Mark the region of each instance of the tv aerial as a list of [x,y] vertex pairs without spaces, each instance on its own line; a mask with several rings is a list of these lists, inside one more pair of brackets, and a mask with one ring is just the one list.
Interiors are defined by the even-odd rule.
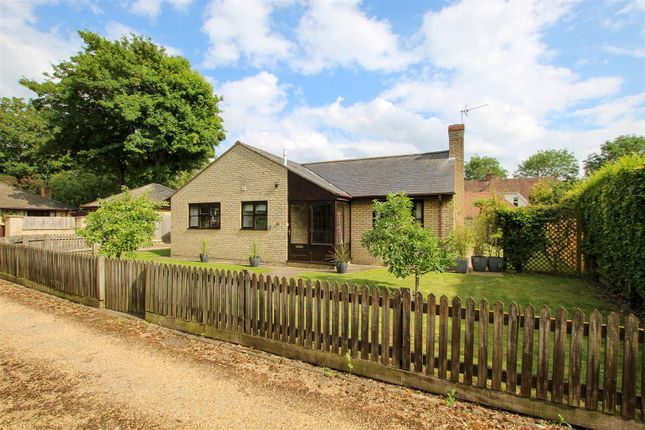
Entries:
[[469,108],[468,105],[465,105],[463,110],[461,110],[461,123],[465,122],[464,121],[464,116],[467,117],[468,117],[468,113],[473,110],[479,109],[489,105],[490,104],[484,104],[475,107]]

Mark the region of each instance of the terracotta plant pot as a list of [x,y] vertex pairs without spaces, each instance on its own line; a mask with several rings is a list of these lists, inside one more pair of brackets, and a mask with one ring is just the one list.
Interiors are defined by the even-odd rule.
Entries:
[[472,256],[471,259],[473,270],[476,272],[485,272],[487,268],[488,264],[488,257],[484,256]]

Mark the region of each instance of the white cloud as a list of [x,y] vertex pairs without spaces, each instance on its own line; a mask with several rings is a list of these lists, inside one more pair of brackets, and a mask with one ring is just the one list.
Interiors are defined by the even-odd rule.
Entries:
[[134,0],[130,5],[130,12],[134,14],[151,18],[156,18],[161,12],[164,3],[168,3],[175,9],[181,11],[185,11],[194,0]]
[[542,40],[542,35],[547,28],[568,13],[568,4],[516,2],[506,3],[484,3],[462,2],[425,15],[420,36],[424,41],[418,52],[441,71],[421,79],[401,80],[383,93],[382,97],[404,108],[425,114],[434,113],[446,124],[460,121],[460,111],[466,103],[472,106],[486,103],[490,105],[474,112],[466,120],[468,141],[465,152],[498,156],[509,169],[539,148],[566,147],[573,150],[580,156],[581,145],[574,139],[575,131],[566,134],[573,139],[566,141],[561,139],[565,134],[554,136],[552,122],[579,103],[610,98],[618,92],[623,82],[621,77],[598,77],[583,79],[577,76],[569,69],[550,64],[552,54]]
[[299,45],[305,54],[292,62],[294,66],[305,73],[316,73],[324,69],[337,66],[350,67],[357,65],[367,70],[397,71],[402,69],[413,61],[411,53],[401,50],[399,39],[393,31],[388,21],[368,17],[360,8],[360,1],[347,1],[345,2],[312,2],[299,23],[297,33]]
[[210,45],[204,59],[204,66],[208,68],[214,68],[218,66],[234,64],[243,57],[250,63],[256,66],[271,64],[287,58],[293,48],[292,43],[279,34],[273,31],[270,24],[271,13],[273,9],[273,3],[261,1],[250,1],[244,2],[215,0],[207,7],[207,18],[202,27],[202,31],[208,35]]
[[621,55],[632,56],[638,58],[645,58],[645,50],[640,48],[630,48],[608,45],[603,48],[608,52],[617,55]]
[[0,71],[0,97],[30,97],[35,96],[31,91],[21,86],[18,82],[22,77],[38,80],[42,79],[42,72],[51,71],[51,66],[67,58],[80,49],[80,38],[75,34],[62,34],[55,28],[44,31],[38,30],[35,26],[37,19],[34,13],[34,9],[40,3],[34,2],[1,2],[0,7]]
[[[582,119],[598,127],[605,127],[623,121],[637,122],[639,118],[645,117],[645,93],[629,96],[612,100],[589,108],[581,109],[574,111],[573,115]],[[645,122],[642,123],[641,131],[645,131]]]

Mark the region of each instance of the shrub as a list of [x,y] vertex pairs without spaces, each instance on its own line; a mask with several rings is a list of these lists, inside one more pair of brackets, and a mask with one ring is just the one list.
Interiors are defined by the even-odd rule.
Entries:
[[124,194],[113,199],[107,200],[100,200],[100,206],[98,210],[89,214],[86,219],[86,227],[78,231],[79,235],[83,237],[90,244],[100,244],[99,255],[118,258],[122,256],[130,256],[141,247],[150,246],[157,222],[161,217],[156,211],[161,205],[150,200],[149,193],[133,198],[127,188]]
[[604,165],[565,196],[565,201],[573,205],[579,211],[584,230],[583,251],[597,266],[598,271],[613,292],[629,300],[634,308],[642,307],[645,300],[645,272],[643,266],[643,257],[645,253],[645,228],[644,224],[645,192],[645,154],[631,154],[622,157],[614,163]]

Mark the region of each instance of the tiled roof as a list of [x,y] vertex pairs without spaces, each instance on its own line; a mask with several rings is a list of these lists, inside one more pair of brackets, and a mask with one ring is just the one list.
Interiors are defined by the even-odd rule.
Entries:
[[[351,197],[351,195],[346,192],[341,188],[318,175],[314,172],[303,165],[290,160],[288,160],[286,168],[303,178],[336,195],[347,197]],[[237,141],[237,143],[273,161],[282,165],[284,160],[280,157],[263,150]]]
[[[130,190],[132,197],[137,197],[148,191],[150,192],[150,200],[157,202],[162,202],[167,200],[176,190],[157,183],[152,183],[141,187]],[[99,208],[99,201],[95,199],[95,201],[81,205],[81,208]],[[124,194],[120,193],[104,198],[108,201]]]
[[52,210],[67,211],[73,209],[63,203],[62,203],[9,185],[4,183],[0,182],[0,209],[7,210]]
[[512,192],[516,192],[522,195],[528,200],[531,188],[538,182],[547,178],[508,178],[506,179],[493,177],[490,181],[482,180],[469,180],[465,181],[465,192],[492,192],[494,188],[496,193]]
[[428,153],[324,162],[308,163],[301,165],[355,197],[371,197],[384,196],[390,193],[403,192],[410,195],[450,194],[454,192],[454,159],[448,157],[448,151],[441,151]]

